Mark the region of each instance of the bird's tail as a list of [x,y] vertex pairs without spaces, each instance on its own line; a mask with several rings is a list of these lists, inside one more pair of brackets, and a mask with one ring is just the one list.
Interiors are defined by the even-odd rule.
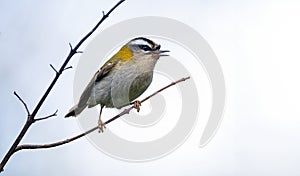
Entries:
[[75,117],[81,113],[86,107],[86,105],[82,106],[78,106],[78,104],[74,105],[76,106],[73,106],[65,116],[65,118],[73,116]]

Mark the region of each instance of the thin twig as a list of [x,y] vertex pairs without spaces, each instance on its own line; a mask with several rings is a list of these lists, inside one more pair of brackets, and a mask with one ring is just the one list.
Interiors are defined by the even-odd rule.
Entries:
[[52,143],[47,144],[35,145],[28,144],[20,145],[16,148],[16,152],[24,149],[41,149],[50,148],[58,146],[69,143],[86,135],[96,130],[97,128],[98,130],[98,126],[96,127],[95,127],[85,132],[71,138],[65,139],[65,140]]
[[64,71],[68,69],[72,69],[74,67],[70,66],[68,68],[67,66],[64,70]]
[[19,99],[24,106],[28,116],[29,118],[30,114],[30,113],[26,103],[24,101],[14,90],[14,95]]
[[82,43],[91,35],[106,18],[108,18],[109,15],[121,4],[126,0],[120,0],[117,4],[108,11],[109,12],[105,14],[103,10],[103,14],[102,18],[89,33],[84,37],[82,39],[74,48],[73,50],[77,51],[77,50]]
[[73,47],[71,43],[69,42],[70,51],[74,50],[73,49]]
[[[103,16],[100,20],[94,27],[94,28],[83,37],[73,49],[72,44],[68,44],[70,45],[70,51],[68,55],[62,65],[53,79],[49,86],[36,106],[33,111],[31,115],[29,112],[27,106],[25,106],[28,114],[29,114],[26,122],[23,127],[21,131],[8,151],[3,158],[0,164],[0,172],[2,172],[7,162],[10,158],[16,151],[16,149],[20,142],[23,138],[30,126],[34,123],[34,119],[52,89],[60,76],[69,62],[72,57],[77,53],[79,53],[77,51],[82,44],[87,40],[110,14],[111,13],[121,4],[126,0],[120,0],[117,4],[113,6],[107,14]],[[24,101],[20,101],[25,105]]]
[[54,70],[57,75],[58,73],[58,72],[52,64],[50,64],[50,67]]
[[[71,138],[56,142],[47,144],[27,144],[19,145],[16,149],[16,151],[18,151],[26,149],[40,149],[51,148],[55,147],[69,143],[86,135],[98,129],[98,125],[97,127],[94,127],[89,130],[85,132],[75,136]],[[181,82],[186,81],[184,80],[190,79],[190,77],[187,77],[183,78],[171,83],[168,85],[160,89],[152,94],[148,96],[139,102],[144,102],[162,91]],[[122,112],[103,123],[106,125],[117,119],[122,116],[126,114],[129,114],[130,111],[135,108],[135,106],[131,106],[128,108],[123,110]]]
[[184,78],[182,78],[174,82],[173,82],[167,86],[164,87],[157,91],[145,98],[141,101],[140,102],[142,103],[155,95],[164,90],[180,82],[182,82],[188,79],[190,79],[190,76]]
[[35,123],[37,121],[45,120],[51,117],[53,117],[57,116],[58,108],[53,114],[43,117],[34,119]]

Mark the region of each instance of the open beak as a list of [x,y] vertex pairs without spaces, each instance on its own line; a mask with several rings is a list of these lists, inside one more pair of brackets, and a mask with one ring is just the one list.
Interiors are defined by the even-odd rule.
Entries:
[[164,53],[171,52],[168,50],[160,50],[161,46],[159,45],[157,45],[154,49],[155,53],[158,54],[160,55],[158,56],[170,56],[167,54],[162,54]]
[[170,56],[167,54],[162,54],[164,53],[171,52],[168,50],[159,50],[160,57],[161,56]]

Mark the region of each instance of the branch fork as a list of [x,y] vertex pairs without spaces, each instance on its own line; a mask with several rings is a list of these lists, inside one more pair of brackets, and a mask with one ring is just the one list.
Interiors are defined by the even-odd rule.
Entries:
[[85,35],[77,44],[73,49],[73,47],[70,42],[69,44],[70,48],[70,51],[68,55],[59,70],[55,69],[55,68],[51,63],[50,66],[55,72],[55,76],[47,89],[38,103],[31,114],[29,110],[26,103],[23,100],[15,91],[14,94],[24,106],[27,113],[27,120],[19,134],[10,148],[3,158],[0,164],[0,172],[2,172],[4,168],[4,167],[12,155],[16,152],[20,150],[20,148],[19,144],[23,138],[27,131],[34,122],[49,119],[47,118],[53,117],[57,115],[57,111],[54,113],[48,116],[40,118],[35,119],[36,116],[41,107],[59,78],[63,72],[64,71],[73,67],[70,67],[72,66],[66,67],[69,62],[73,56],[77,53],[82,53],[82,51],[78,51],[79,47],[86,41],[103,22],[109,15],[111,13],[120,5],[126,0],[121,0],[113,6],[108,13],[103,16],[98,23],[94,26],[92,30]]
[[[16,151],[18,151],[26,149],[40,149],[51,148],[63,145],[69,143],[82,137],[100,128],[99,127],[98,125],[82,133],[71,138],[70,138],[60,141],[52,143],[44,144],[25,144],[17,146]],[[175,85],[188,79],[190,79],[190,77],[187,77],[183,78],[171,83],[168,85],[162,88],[150,95],[138,102],[140,102],[140,103],[144,102],[154,96],[168,88]],[[125,109],[121,112],[115,116],[103,123],[105,125],[106,125],[117,119],[122,116],[130,113],[131,110],[136,109],[134,102],[132,102],[130,107]]]
[[[82,51],[78,51],[79,47],[85,42],[111,13],[121,4],[126,0],[120,0],[116,5],[112,7],[108,13],[102,12],[102,17],[98,23],[94,27],[94,28],[83,37],[74,48],[69,42],[70,49],[69,53],[59,70],[58,70],[50,63],[50,67],[54,70],[56,74],[54,78],[46,91],[34,109],[31,114],[27,105],[23,99],[15,92],[13,93],[23,105],[27,113],[27,120],[19,134],[10,148],[2,160],[0,164],[0,172],[2,172],[6,164],[12,155],[17,152],[24,149],[37,149],[50,148],[66,144],[82,137],[98,129],[98,126],[95,127],[87,131],[73,137],[60,141],[52,143],[46,144],[25,144],[19,145],[25,134],[32,124],[38,121],[42,121],[57,116],[58,110],[51,114],[45,117],[35,118],[38,112],[54,86],[61,74],[66,70],[72,68],[72,66],[67,66],[70,60],[74,55],[78,53],[82,53]],[[104,122],[104,125],[108,124],[113,121],[124,115],[129,114],[132,109],[138,109],[136,103],[133,102],[127,105],[131,105],[130,107],[125,109],[119,114]],[[191,77],[186,77],[172,83],[162,88],[140,101],[138,101],[138,107],[143,103],[160,92],[174,85],[184,81]]]

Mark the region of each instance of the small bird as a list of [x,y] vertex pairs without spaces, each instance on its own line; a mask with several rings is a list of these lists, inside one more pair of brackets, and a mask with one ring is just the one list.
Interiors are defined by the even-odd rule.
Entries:
[[[91,108],[99,104],[100,106],[100,110],[98,124],[99,130],[103,133],[104,124],[101,119],[102,111],[104,107],[111,108],[115,108],[119,109],[129,104],[143,93],[148,88],[152,81],[154,68],[160,56],[169,56],[163,53],[170,52],[167,50],[160,50],[161,46],[149,39],[143,37],[139,37],[131,40],[126,44],[103,65],[94,75],[86,87],[81,95],[78,103],[69,110],[65,117],[76,116],[80,114],[86,107]],[[139,110],[140,102],[135,100],[134,105],[138,112]]]

